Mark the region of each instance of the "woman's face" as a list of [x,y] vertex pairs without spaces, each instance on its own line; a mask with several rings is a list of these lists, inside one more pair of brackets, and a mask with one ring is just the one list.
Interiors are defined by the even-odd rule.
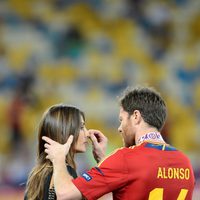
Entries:
[[88,139],[87,141],[89,134],[88,136],[88,132],[85,126],[85,123],[83,117],[81,117],[81,126],[77,142],[75,146],[75,151],[81,153],[81,152],[85,152],[87,148],[88,143]]

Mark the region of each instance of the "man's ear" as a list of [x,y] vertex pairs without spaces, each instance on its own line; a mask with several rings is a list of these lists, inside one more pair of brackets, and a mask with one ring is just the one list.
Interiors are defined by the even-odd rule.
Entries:
[[141,114],[139,110],[134,110],[133,115],[132,115],[135,122],[135,124],[139,124],[141,122],[142,118]]

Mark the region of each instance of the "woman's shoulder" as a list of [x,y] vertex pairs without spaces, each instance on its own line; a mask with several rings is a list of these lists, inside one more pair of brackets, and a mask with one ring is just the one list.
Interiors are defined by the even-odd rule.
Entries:
[[77,178],[77,174],[74,168],[73,168],[69,165],[67,165],[67,169],[69,174],[74,178]]

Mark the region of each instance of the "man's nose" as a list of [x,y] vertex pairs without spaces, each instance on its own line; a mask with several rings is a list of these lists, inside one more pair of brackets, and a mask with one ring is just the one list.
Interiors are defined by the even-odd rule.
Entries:
[[118,132],[121,133],[122,133],[122,130],[120,125],[118,128]]

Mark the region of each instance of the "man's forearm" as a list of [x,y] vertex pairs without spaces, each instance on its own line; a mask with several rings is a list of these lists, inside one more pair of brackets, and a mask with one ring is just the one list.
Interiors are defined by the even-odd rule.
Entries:
[[68,152],[71,144],[73,140],[73,136],[70,136],[66,143],[62,145],[58,143],[47,137],[43,136],[42,139],[46,142],[44,146],[45,146],[45,151],[47,154],[46,158],[50,160],[53,164],[53,177],[55,189],[57,197],[57,199],[61,200],[63,199],[67,200],[70,199],[77,200],[82,199],[82,195],[78,188],[73,184],[71,180],[72,178],[69,174],[66,169],[65,158],[65,154],[66,156]]
[[71,177],[66,169],[66,165],[64,161],[60,162],[56,161],[53,163],[54,169],[53,175],[54,179],[54,183],[56,194],[59,200],[60,199],[66,199],[64,194],[70,192],[70,187],[73,183],[71,181],[72,177]]
[[81,193],[72,182],[72,177],[71,177],[66,169],[66,165],[64,161],[60,162],[61,161],[54,161],[53,166],[54,166],[54,170],[53,174],[54,178],[54,184],[57,197],[58,200],[67,200],[71,199],[76,200],[80,200],[82,199],[82,195]]
[[109,193],[108,193],[97,199],[100,200],[113,200],[113,193],[111,192]]

